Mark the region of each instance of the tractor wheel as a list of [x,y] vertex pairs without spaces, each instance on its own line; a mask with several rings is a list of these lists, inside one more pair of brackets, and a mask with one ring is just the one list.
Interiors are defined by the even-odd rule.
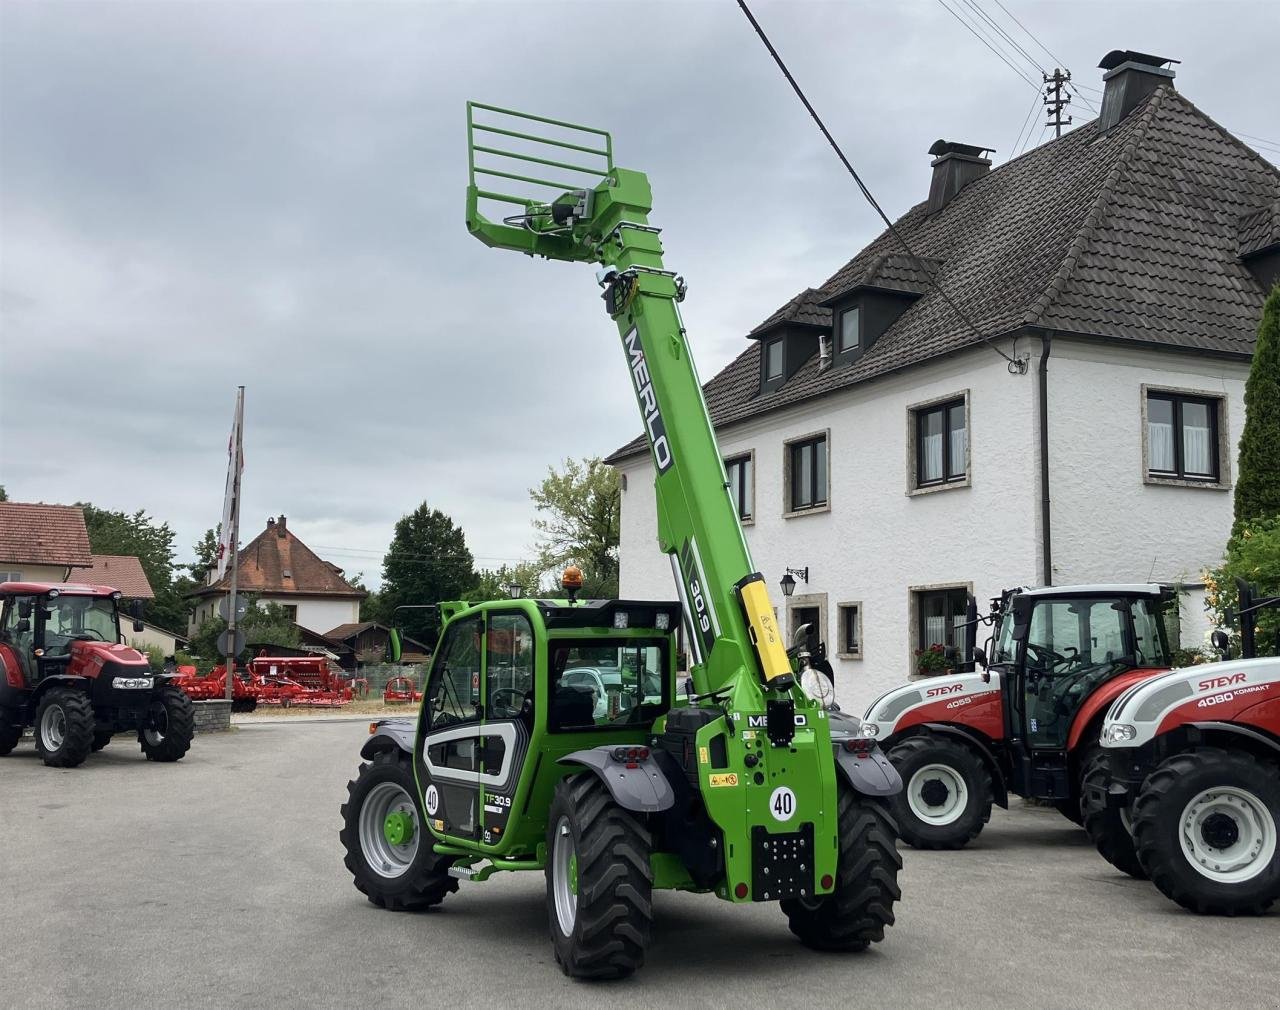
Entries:
[[896,825],[881,802],[861,797],[841,781],[838,802],[840,847],[834,892],[815,900],[787,899],[780,903],[792,932],[809,948],[827,951],[859,951],[884,938],[884,929],[895,922],[893,905],[902,895],[896,878],[903,862],[896,848]]
[[114,732],[107,730],[98,730],[93,734],[92,752],[98,752],[105,748],[110,742]]
[[181,690],[172,686],[165,686],[151,701],[146,714],[146,722],[138,735],[142,751],[148,760],[160,762],[174,762],[183,758],[190,748],[194,734],[194,707],[189,697]]
[[[1071,822],[1079,826],[1084,826],[1084,812],[1082,808],[1082,793],[1077,793],[1070,798],[1054,801],[1054,808]],[[1080,782],[1083,783],[1083,774]]]
[[17,723],[15,715],[7,710],[0,708],[0,756],[4,756],[10,753],[16,747],[22,736],[22,727]]
[[1168,758],[1145,781],[1134,806],[1134,835],[1141,863],[1162,893],[1183,907],[1203,915],[1263,914],[1280,896],[1280,860],[1277,843],[1277,827],[1280,823],[1280,772],[1246,753],[1206,747]]
[[890,809],[899,826],[900,837],[917,849],[958,849],[977,837],[990,818],[993,799],[992,777],[980,757],[970,748],[958,742],[930,734],[908,738],[893,746],[887,755],[898,771],[904,783],[903,791],[890,798]]
[[646,826],[635,815],[615,803],[604,784],[590,772],[563,778],[558,784],[549,813],[546,863],[547,907],[556,960],[566,975],[579,978],[614,979],[630,976],[642,966],[652,927],[652,871],[650,863],[651,836]]
[[1084,827],[1101,855],[1117,869],[1137,879],[1145,880],[1147,875],[1138,859],[1131,829],[1131,815],[1128,809],[1119,809],[1108,805],[1107,796],[1110,774],[1106,755],[1099,748],[1085,758],[1085,772],[1082,780]]
[[52,689],[41,698],[36,715],[36,744],[45,764],[51,767],[71,768],[81,765],[91,752],[93,742],[95,719],[89,698],[81,691],[74,688],[61,687]]
[[354,877],[355,887],[375,905],[392,911],[424,910],[442,902],[446,895],[458,889],[458,882],[446,872],[452,860],[434,853],[434,839],[426,827],[417,800],[417,789],[409,756],[396,751],[385,751],[375,755],[370,763],[362,764],[356,778],[348,783],[348,801],[340,807],[343,825],[339,835],[346,851],[343,862]]

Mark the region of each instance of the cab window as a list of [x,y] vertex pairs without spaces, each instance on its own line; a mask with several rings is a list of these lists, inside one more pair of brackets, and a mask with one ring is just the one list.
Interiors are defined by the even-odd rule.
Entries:
[[490,614],[487,634],[486,665],[485,716],[487,720],[501,721],[524,717],[531,720],[533,708],[534,664],[534,637],[532,627],[524,614]]
[[669,706],[667,639],[621,639],[553,640],[548,647],[551,696],[549,708],[549,729],[553,732],[574,732],[627,725],[648,724]]
[[426,702],[430,729],[436,729],[479,720],[480,710],[480,687],[482,622],[478,616],[457,622],[449,627],[433,667]]

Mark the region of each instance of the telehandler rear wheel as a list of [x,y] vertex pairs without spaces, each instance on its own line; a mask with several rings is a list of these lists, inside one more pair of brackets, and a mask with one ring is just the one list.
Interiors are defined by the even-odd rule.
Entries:
[[1139,862],[1132,833],[1129,813],[1109,806],[1107,800],[1107,790],[1110,780],[1109,769],[1105,754],[1096,753],[1088,757],[1082,782],[1084,826],[1099,852],[1112,866],[1137,879],[1144,880],[1148,877]]
[[838,798],[840,849],[834,892],[816,900],[788,899],[780,903],[792,931],[806,946],[823,951],[859,951],[884,938],[884,929],[895,922],[893,905],[902,896],[896,877],[903,864],[895,844],[897,833],[893,818],[880,802],[860,796],[842,781]]
[[446,873],[452,860],[434,853],[434,838],[425,825],[417,799],[417,787],[408,755],[386,750],[374,756],[372,762],[362,765],[356,778],[348,783],[348,801],[340,808],[343,821],[340,837],[346,850],[344,861],[357,887],[375,905],[393,911],[423,910],[442,902],[446,895],[458,889],[458,881]]
[[595,774],[583,773],[563,778],[557,786],[548,821],[546,878],[548,916],[556,959],[566,975],[579,978],[614,979],[630,976],[643,965],[652,925],[652,871],[650,863],[651,836],[646,826],[632,813],[619,806]]
[[900,837],[917,849],[958,849],[977,837],[990,818],[993,799],[992,776],[978,754],[964,744],[932,734],[921,734],[896,743],[886,754],[904,781],[904,789],[890,800],[890,809],[897,822]]

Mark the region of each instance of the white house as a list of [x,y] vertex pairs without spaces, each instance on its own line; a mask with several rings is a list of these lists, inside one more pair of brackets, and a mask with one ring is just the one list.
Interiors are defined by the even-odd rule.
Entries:
[[[286,516],[269,518],[264,531],[239,551],[238,592],[253,596],[259,603],[275,603],[283,606],[290,619],[303,628],[321,635],[337,626],[358,622],[360,603],[368,593],[353,587],[343,579],[341,568],[321,559],[288,529]],[[223,577],[192,593],[194,605],[188,632],[194,634],[205,622],[218,615],[218,601],[230,592],[230,568]]]
[[[984,601],[1015,585],[1160,581],[1185,586],[1179,634],[1186,645],[1203,643],[1203,570],[1220,561],[1231,523],[1234,455],[1244,417],[1243,390],[1264,296],[1280,273],[1280,173],[1176,92],[1165,60],[1119,51],[1104,58],[1106,90],[1101,118],[995,169],[980,147],[937,142],[929,196],[896,222],[916,259],[886,232],[818,287],[800,293],[749,334],[748,348],[703,387],[726,465],[727,488],[741,515],[754,561],[780,604],[779,581],[791,568],[801,579],[785,605],[787,626],[815,620],[832,656],[840,701],[854,709],[915,672],[915,650],[937,642],[954,645],[967,591]],[[652,459],[638,438],[609,458],[622,474],[621,595],[634,599],[675,597],[670,564],[657,545]]]

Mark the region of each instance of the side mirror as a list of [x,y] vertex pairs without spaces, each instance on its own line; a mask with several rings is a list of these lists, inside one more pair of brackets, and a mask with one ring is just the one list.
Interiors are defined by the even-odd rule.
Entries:
[[1029,629],[1033,602],[1030,597],[1023,595],[1013,596],[1011,607],[1012,618],[1014,622],[1012,636],[1016,642],[1025,642],[1029,635]]
[[135,633],[142,633],[145,629],[144,623],[140,620],[135,619],[132,624],[132,628]]
[[990,683],[991,679],[991,675],[988,669],[989,661],[985,650],[981,647],[975,645],[972,649],[972,656],[975,667],[982,667],[982,678],[985,683]]
[[[128,613],[137,621],[141,621],[143,610],[143,605],[141,599],[135,599],[129,602]],[[135,627],[135,630],[142,630],[139,628]]]
[[30,618],[33,611],[33,605],[29,600],[18,603],[18,614],[20,618]]

